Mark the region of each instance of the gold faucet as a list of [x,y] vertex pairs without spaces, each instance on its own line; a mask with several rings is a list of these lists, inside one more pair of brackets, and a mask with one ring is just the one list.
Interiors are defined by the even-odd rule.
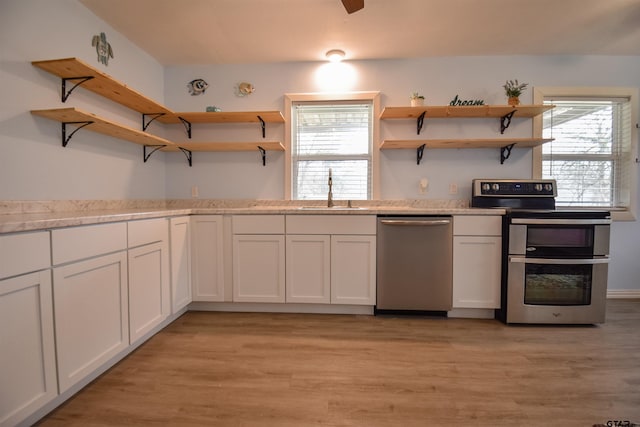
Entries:
[[329,168],[328,181],[329,190],[328,192],[327,207],[332,208],[334,205],[332,197],[332,172],[331,168]]

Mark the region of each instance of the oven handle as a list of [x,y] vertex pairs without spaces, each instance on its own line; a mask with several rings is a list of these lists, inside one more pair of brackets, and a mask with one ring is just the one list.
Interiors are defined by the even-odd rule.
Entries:
[[552,225],[607,225],[611,224],[611,219],[556,219],[516,218],[511,218],[511,224]]
[[598,257],[587,259],[557,259],[535,258],[529,258],[518,256],[509,256],[509,262],[518,263],[542,264],[546,264],[550,265],[554,264],[556,265],[560,264],[565,265],[582,265],[605,264],[609,263],[609,257]]

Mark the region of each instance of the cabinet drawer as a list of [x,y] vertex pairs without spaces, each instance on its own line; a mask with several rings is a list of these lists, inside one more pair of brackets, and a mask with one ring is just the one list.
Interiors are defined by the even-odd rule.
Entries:
[[127,245],[127,224],[123,222],[61,229],[52,231],[52,250],[53,264],[55,265],[117,251],[126,249]]
[[285,228],[285,224],[284,215],[234,215],[232,218],[232,224],[233,234],[284,234]]
[[167,220],[163,218],[135,221],[130,221],[128,224],[128,246],[133,247],[168,240],[168,225]]
[[502,216],[482,215],[463,215],[461,216],[454,216],[453,231],[454,235],[470,235],[493,236],[501,236],[502,224]]
[[323,234],[376,235],[376,216],[372,215],[287,215],[286,220],[286,230],[287,234]]
[[31,272],[50,267],[51,263],[50,240],[48,231],[24,233],[0,236],[0,278],[8,277]]

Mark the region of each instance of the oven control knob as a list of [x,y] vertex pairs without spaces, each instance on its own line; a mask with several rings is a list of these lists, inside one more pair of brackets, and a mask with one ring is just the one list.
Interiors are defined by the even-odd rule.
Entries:
[[494,185],[493,183],[491,187],[492,189],[492,190],[497,192],[500,188],[499,184],[498,183],[494,183]]
[[548,192],[551,192],[552,190],[552,184],[548,183],[544,185],[544,190]]
[[491,187],[489,183],[483,183],[481,187],[481,188],[483,192],[487,192],[489,191]]
[[535,191],[539,191],[538,192],[542,191],[543,187],[542,184],[538,184],[540,183],[534,185],[534,187]]

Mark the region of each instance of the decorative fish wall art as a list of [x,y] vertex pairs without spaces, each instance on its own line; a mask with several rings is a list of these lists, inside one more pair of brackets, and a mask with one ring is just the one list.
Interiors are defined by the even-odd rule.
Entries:
[[240,82],[236,87],[236,95],[240,97],[248,96],[249,95],[255,91],[255,90],[254,86],[250,83],[246,82]]
[[187,86],[189,90],[189,93],[193,96],[195,96],[203,94],[209,86],[209,84],[203,79],[195,79],[191,81],[190,81]]

